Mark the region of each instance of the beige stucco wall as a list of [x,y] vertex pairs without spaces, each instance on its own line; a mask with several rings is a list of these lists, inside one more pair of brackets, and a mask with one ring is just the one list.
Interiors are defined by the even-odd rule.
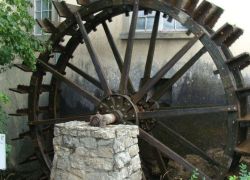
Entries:
[[249,10],[250,5],[250,1],[244,0],[239,0],[235,1],[233,0],[210,0],[210,2],[212,2],[221,7],[225,10],[223,15],[220,20],[217,24],[216,28],[217,28],[222,25],[223,25],[224,22],[228,22],[236,25],[244,30],[244,35],[232,46],[231,50],[236,54],[240,53],[243,51],[250,51],[250,24],[248,18],[250,14],[250,8]]

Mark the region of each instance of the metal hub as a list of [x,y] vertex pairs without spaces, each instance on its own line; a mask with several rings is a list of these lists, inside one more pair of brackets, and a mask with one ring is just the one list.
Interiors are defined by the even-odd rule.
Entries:
[[[139,112],[152,111],[157,110],[155,109],[159,109],[159,105],[156,101],[150,100],[146,101],[148,102],[142,102],[142,101],[138,103],[138,106]],[[146,131],[150,131],[155,127],[156,123],[157,122],[155,118],[152,118],[148,119],[140,119],[139,121],[140,127]]]
[[120,124],[130,124],[130,123],[139,125],[140,127],[146,131],[150,131],[155,127],[156,123],[156,119],[152,118],[148,119],[138,119],[138,112],[153,111],[159,108],[159,106],[157,102],[152,100],[150,100],[146,102],[142,101],[140,102],[136,105],[132,102],[129,96],[118,94],[117,94],[105,97],[96,109],[97,115],[91,118],[91,122],[93,123],[93,126],[95,126],[96,119],[98,119],[98,123],[96,124],[99,124],[100,119],[103,119],[102,115],[112,114],[116,117],[114,122],[111,123]]
[[117,118],[116,123],[121,124],[125,124],[129,122],[139,125],[138,117],[137,113],[139,112],[138,107],[135,105],[134,105],[129,96],[117,94],[109,96],[108,96],[104,98],[96,109],[97,112],[101,114],[105,114],[110,113],[114,114],[116,117]]

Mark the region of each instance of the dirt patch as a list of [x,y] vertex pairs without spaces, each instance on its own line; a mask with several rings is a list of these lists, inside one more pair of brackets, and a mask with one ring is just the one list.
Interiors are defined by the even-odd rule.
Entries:
[[[215,166],[211,165],[205,160],[200,157],[200,156],[193,154],[189,154],[185,156],[185,159],[196,167],[197,167],[206,174],[213,179],[217,179],[219,176],[224,174],[226,172],[224,171],[218,170]],[[169,161],[168,165],[168,169],[166,173],[164,178],[161,179],[163,179],[180,180],[185,180],[190,179],[192,173],[191,173],[187,171],[181,166],[175,162],[173,161]],[[207,151],[207,153],[210,157],[214,159],[221,164],[225,165],[229,165],[230,159],[225,154],[224,156],[224,151],[221,149],[217,148],[215,149],[211,149]]]

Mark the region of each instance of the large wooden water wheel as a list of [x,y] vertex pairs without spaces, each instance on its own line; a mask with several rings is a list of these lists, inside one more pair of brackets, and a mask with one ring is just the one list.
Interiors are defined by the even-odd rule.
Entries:
[[[36,154],[27,158],[25,162],[38,160],[43,164],[44,178],[49,178],[53,157],[53,127],[55,123],[66,122],[74,120],[88,120],[90,116],[97,113],[104,114],[111,113],[115,115],[117,123],[137,124],[140,128],[140,139],[144,140],[151,148],[156,150],[155,157],[161,170],[161,174],[166,173],[167,163],[167,158],[174,160],[188,170],[192,171],[197,168],[176,152],[170,149],[167,144],[162,143],[153,136],[152,129],[160,126],[182,144],[190,148],[195,153],[219,170],[218,177],[208,177],[205,172],[199,171],[200,175],[208,178],[221,178],[229,171],[236,167],[241,157],[250,154],[250,142],[247,138],[247,132],[250,121],[250,117],[247,112],[247,98],[250,92],[250,88],[244,86],[241,70],[248,66],[250,61],[250,56],[246,52],[234,58],[228,48],[244,33],[240,28],[226,24],[216,31],[212,29],[224,10],[211,3],[204,1],[200,3],[196,0],[92,0],[77,0],[78,5],[71,5],[64,2],[53,2],[60,17],[65,17],[64,21],[57,26],[47,19],[37,21],[44,31],[51,34],[50,40],[52,48],[40,54],[37,61],[37,71],[32,74],[29,86],[20,85],[15,89],[10,89],[18,93],[28,93],[28,109],[20,109],[13,115],[22,116],[28,116],[30,131],[20,134],[19,138],[29,136],[32,140]],[[220,76],[225,92],[226,105],[210,106],[202,105],[198,107],[162,107],[158,100],[205,54],[209,55],[217,68],[216,73]],[[187,115],[200,115],[221,112],[226,113],[227,122],[226,145],[223,149],[229,158],[229,164],[222,164],[211,157],[203,150],[158,119],[172,117],[176,118]],[[179,22],[188,29],[187,33],[190,37],[186,44],[171,58],[165,61],[160,69],[152,77],[151,75],[160,17],[162,15],[169,20],[174,19]],[[129,77],[132,56],[133,50],[137,20],[139,10],[155,13],[154,20],[147,57],[145,61],[145,71],[138,89],[135,84]],[[98,55],[89,37],[89,33],[95,34],[95,30],[99,25],[103,27],[109,44],[111,49],[121,75],[120,81],[117,82],[118,90],[112,89],[108,82],[101,63],[102,57]],[[70,88],[86,99],[94,107],[92,112],[76,114],[67,116],[60,112],[59,100],[62,89],[61,83]],[[124,61],[109,29],[109,23],[112,23],[112,18],[122,14],[131,15],[131,20]],[[86,46],[94,66],[98,79],[91,76],[75,65],[73,54],[77,46]],[[179,69],[166,81],[161,81],[166,73],[170,71],[173,67],[197,42],[203,46]],[[97,96],[85,87],[74,82],[66,74],[65,68],[70,69],[100,90],[101,95]],[[48,96],[42,96],[48,99],[48,106],[40,106],[41,95],[48,92]],[[31,72],[23,63],[15,66],[26,72]],[[44,78],[46,74],[51,74],[50,84],[44,84]],[[59,57],[56,63],[50,60],[55,52]],[[161,88],[153,89],[160,82]],[[142,162],[146,162],[145,169],[148,165],[142,155]],[[67,36],[69,40],[65,43],[63,39]],[[145,173],[146,177],[150,179],[150,174]],[[147,148],[140,148],[142,152]],[[106,72],[114,71],[112,69]]]

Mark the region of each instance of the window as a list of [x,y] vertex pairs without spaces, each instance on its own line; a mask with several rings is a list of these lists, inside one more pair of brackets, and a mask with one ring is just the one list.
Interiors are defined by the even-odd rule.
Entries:
[[187,31],[187,28],[182,25],[182,24],[177,21],[173,19],[171,22],[167,21],[167,19],[163,19],[163,26],[162,31]]
[[[36,19],[40,19],[38,20],[46,18],[51,19],[52,7],[51,1],[49,0],[34,0],[34,18]],[[39,26],[39,25],[36,24],[34,30],[34,34],[37,35],[41,35],[43,34],[42,30]]]
[[[147,15],[144,14],[144,11],[139,11],[138,15],[137,28],[136,26],[137,31],[152,31],[153,26],[154,22],[154,20],[155,12],[150,13]],[[187,27],[186,29],[182,24],[175,20],[173,19],[170,23],[167,19],[169,18],[163,18],[161,13],[159,25],[159,31],[166,32],[183,31],[187,31]]]
[[153,27],[155,12],[152,13],[147,15],[144,15],[144,11],[139,11],[138,14],[137,27],[135,28],[139,31],[151,31]]

